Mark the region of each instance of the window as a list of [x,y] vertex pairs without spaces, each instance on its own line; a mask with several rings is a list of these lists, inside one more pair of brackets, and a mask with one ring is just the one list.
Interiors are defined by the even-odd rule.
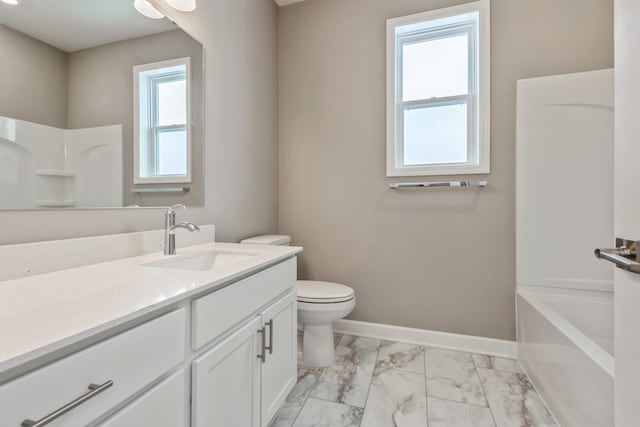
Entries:
[[191,138],[190,125],[190,62],[188,57],[150,64],[134,66],[135,118],[135,183],[182,183],[191,181],[190,164],[190,144]]
[[489,0],[484,0],[448,8],[389,20],[387,24],[388,61],[387,82],[388,99],[387,176],[477,174],[489,172],[489,132],[490,128],[489,73],[490,66],[489,43]]

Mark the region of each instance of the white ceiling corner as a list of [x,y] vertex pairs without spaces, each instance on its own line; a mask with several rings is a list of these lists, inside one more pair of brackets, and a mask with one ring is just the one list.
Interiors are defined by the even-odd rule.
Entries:
[[17,7],[0,2],[0,23],[20,32],[67,52],[72,52],[113,42],[160,33],[179,28],[167,19],[156,20],[147,18],[138,13],[133,6],[133,0],[31,0],[22,1]]

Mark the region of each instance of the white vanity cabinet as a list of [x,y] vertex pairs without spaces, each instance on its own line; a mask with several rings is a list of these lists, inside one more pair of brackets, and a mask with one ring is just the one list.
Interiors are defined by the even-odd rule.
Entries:
[[193,427],[235,426],[242,427],[266,427],[277,413],[297,379],[296,368],[297,337],[296,324],[296,299],[295,292],[290,292],[270,306],[257,316],[246,322],[235,332],[214,347],[193,363],[193,383],[192,422]]
[[295,384],[297,380],[297,300],[295,291],[292,291],[270,307],[261,314],[262,324],[265,329],[265,356],[261,368],[261,426],[266,427],[277,413]]
[[248,322],[236,332],[194,362],[192,370],[192,427],[236,426],[241,427],[260,427],[260,360],[257,356],[260,348],[257,332],[260,326],[260,319],[256,317]]
[[[79,427],[130,427],[135,426],[178,427],[268,427],[297,380],[297,339],[296,258],[290,257],[238,280],[238,276],[220,284],[215,288],[174,301],[172,306],[160,312],[151,320],[133,320],[129,329],[115,335],[106,330],[104,340],[57,360],[51,359],[47,364],[0,386],[0,427],[52,426]],[[145,316],[153,317],[153,311]]]
[[[58,419],[44,425],[71,427],[85,427],[126,401],[184,361],[185,323],[185,309],[180,309],[150,321],[21,377],[0,387],[0,427],[16,427],[30,425],[29,421],[37,422],[57,411],[64,412]],[[74,406],[82,396],[87,397],[84,401]]]
[[[194,427],[236,426],[241,427],[266,427],[277,413],[297,379],[297,303],[295,290],[296,270],[295,260],[291,259],[241,281],[220,291],[193,302],[194,330],[193,346],[198,347],[201,343],[213,340],[216,344],[193,363],[192,422]],[[219,332],[231,324],[237,323],[238,318],[245,319],[231,334]]]
[[185,375],[184,370],[180,370],[139,398],[102,424],[98,427],[128,427],[139,426],[168,427],[186,427]]

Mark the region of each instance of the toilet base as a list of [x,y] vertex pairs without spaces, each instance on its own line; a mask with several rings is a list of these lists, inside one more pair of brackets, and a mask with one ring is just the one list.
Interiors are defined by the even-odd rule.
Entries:
[[303,340],[303,358],[302,362],[303,366],[322,368],[335,364],[335,350],[332,323],[320,325],[304,325]]

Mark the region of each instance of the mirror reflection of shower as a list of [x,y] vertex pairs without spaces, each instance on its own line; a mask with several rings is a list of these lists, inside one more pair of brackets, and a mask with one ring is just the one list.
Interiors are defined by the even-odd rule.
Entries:
[[76,207],[98,207],[121,206],[123,201],[122,170],[123,142],[121,125],[106,126],[93,128],[68,130],[0,116],[0,192],[3,196],[0,200],[0,208],[24,209],[33,208]]
[[[159,207],[179,203],[191,206],[202,206],[204,202],[204,50],[201,44],[169,19],[149,19],[137,11],[132,0],[29,0],[12,7],[0,1],[0,47],[3,69],[0,93],[0,209]],[[136,67],[179,61],[184,65],[180,75],[172,72],[153,76],[137,91],[134,83]],[[154,166],[142,176],[136,170],[140,164]],[[147,101],[145,108],[134,108],[136,97]]]

